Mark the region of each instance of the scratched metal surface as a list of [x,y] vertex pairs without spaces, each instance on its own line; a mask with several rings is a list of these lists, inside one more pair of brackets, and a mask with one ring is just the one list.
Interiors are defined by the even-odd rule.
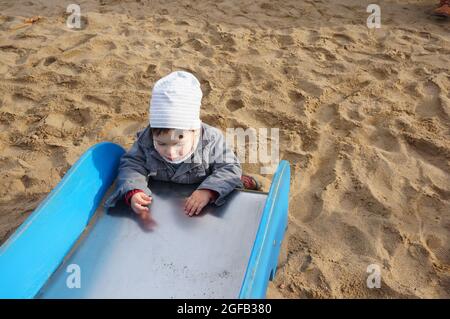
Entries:
[[[227,203],[220,207],[209,205],[202,214],[196,217],[188,217],[182,212],[183,200],[195,189],[195,185],[178,185],[152,181],[153,201],[151,209],[157,225],[151,232],[145,229],[127,206],[122,201],[107,213],[101,206],[90,225],[66,259],[49,280],[37,297],[42,298],[236,298],[239,294],[247,264],[259,224],[267,194],[234,190],[228,198]],[[75,274],[66,272],[71,263],[80,266],[80,288],[69,288],[65,282]]]

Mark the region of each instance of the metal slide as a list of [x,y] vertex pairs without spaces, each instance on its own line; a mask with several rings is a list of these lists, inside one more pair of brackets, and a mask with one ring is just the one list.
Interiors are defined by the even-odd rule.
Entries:
[[[150,211],[158,224],[151,230],[145,229],[131,210],[121,201],[107,212],[103,207],[103,202],[112,190],[120,157],[124,152],[123,148],[114,143],[102,142],[90,148],[72,167],[57,186],[0,249],[0,298],[264,298],[268,282],[275,274],[280,247],[287,225],[287,218],[290,171],[288,162],[282,160],[274,176],[269,193],[235,190],[231,193],[223,206],[208,205],[199,216],[190,217],[183,213],[183,201],[197,186],[150,181],[153,200]],[[77,284],[70,284],[75,275]]]

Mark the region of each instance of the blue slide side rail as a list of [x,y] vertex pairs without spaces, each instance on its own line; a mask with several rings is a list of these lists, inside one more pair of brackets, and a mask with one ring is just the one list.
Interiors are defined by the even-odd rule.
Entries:
[[256,237],[242,285],[239,298],[250,299],[265,298],[269,280],[272,280],[275,275],[281,245],[287,225],[288,219],[288,207],[290,184],[290,167],[288,161],[282,160],[279,165],[274,175],[265,205]]
[[[69,170],[58,184],[37,208],[0,248],[0,298],[33,298],[56,269],[82,233],[106,192],[116,177],[119,161],[125,150],[119,145],[109,142],[101,142],[89,148]],[[71,194],[75,189],[77,194]]]

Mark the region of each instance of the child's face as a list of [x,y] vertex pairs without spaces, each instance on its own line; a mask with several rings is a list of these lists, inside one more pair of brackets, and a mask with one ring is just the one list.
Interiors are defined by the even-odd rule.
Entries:
[[167,132],[159,134],[158,136],[154,135],[153,138],[154,146],[158,153],[163,157],[170,161],[176,161],[183,158],[185,156],[191,151],[194,145],[195,139],[195,135],[196,131],[192,130],[181,130],[175,129]]

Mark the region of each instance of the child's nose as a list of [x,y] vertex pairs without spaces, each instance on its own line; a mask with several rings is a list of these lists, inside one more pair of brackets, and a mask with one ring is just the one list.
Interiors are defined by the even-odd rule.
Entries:
[[168,153],[168,157],[173,158],[177,156],[177,151],[174,149],[169,149]]

